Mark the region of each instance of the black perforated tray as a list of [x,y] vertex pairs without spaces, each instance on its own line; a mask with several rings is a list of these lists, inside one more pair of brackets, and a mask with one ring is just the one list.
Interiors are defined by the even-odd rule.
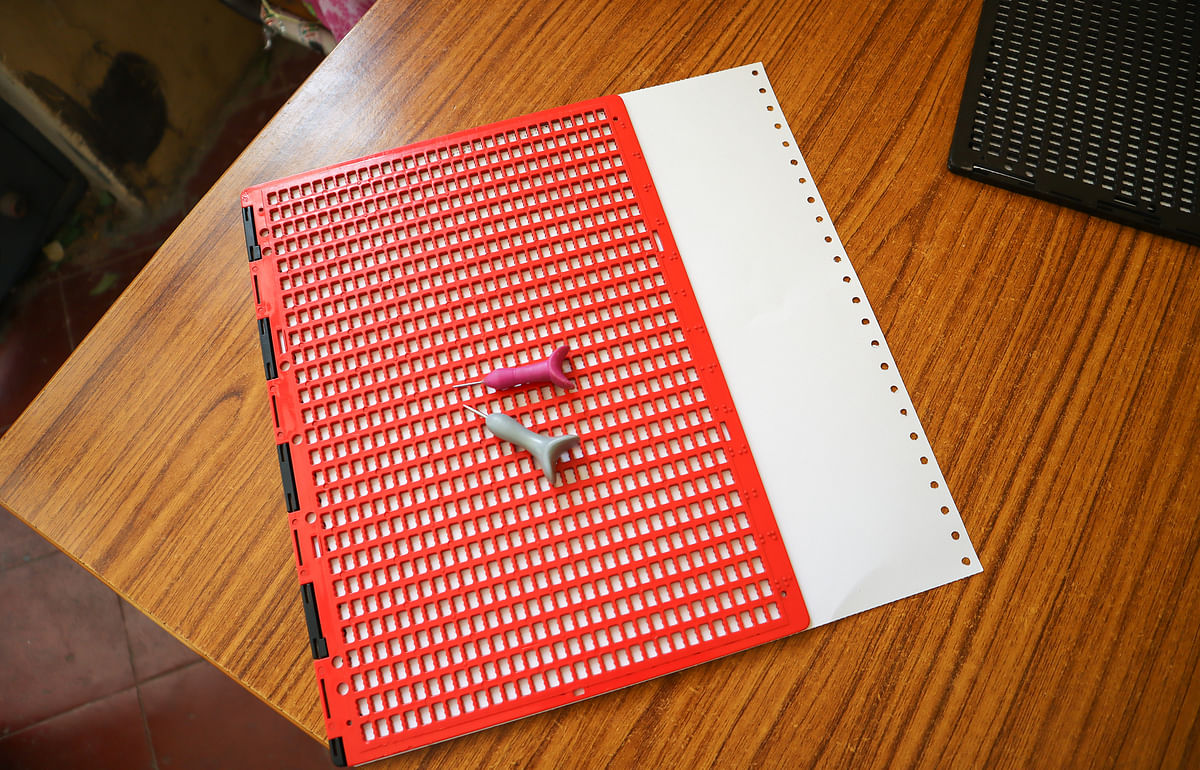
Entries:
[[1200,102],[1196,93],[1200,52],[1200,4],[1192,0],[1073,2],[1069,0],[985,0],[950,153],[949,168],[977,179],[1200,245]]

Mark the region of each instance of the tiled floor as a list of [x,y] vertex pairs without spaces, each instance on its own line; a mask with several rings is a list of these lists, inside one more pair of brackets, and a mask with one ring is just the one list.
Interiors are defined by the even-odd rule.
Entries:
[[0,767],[13,770],[20,768],[166,769],[251,767],[256,768],[329,768],[327,751],[122,600],[63,554],[39,539],[9,514],[0,520],[0,612],[6,620],[0,644]]
[[[9,513],[0,508],[0,729],[0,766],[3,770],[66,768],[188,770],[206,768],[330,768],[327,750],[185,647]],[[215,140],[182,186],[172,208],[134,231],[111,237],[100,223],[83,237],[92,241],[70,250],[68,260],[56,266],[40,264],[5,303],[0,328],[0,434],[13,422],[190,208],[315,66],[315,56],[273,56],[257,82],[229,110],[223,125],[214,129]]]

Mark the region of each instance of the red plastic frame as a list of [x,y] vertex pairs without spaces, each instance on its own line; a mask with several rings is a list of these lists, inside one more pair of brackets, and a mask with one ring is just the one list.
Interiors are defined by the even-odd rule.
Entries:
[[[623,102],[611,96],[471,130],[246,189],[241,204],[251,208],[261,259],[251,262],[257,317],[268,320],[278,378],[268,381],[278,443],[290,448],[299,508],[289,515],[301,583],[312,583],[328,655],[315,661],[331,739],[340,738],[350,763],[374,760],[627,686],[805,629],[809,618],[746,439]],[[583,447],[561,463],[558,486],[549,485],[523,452],[493,438],[461,404],[511,415],[536,431],[579,434]],[[524,388],[495,393],[452,387],[498,368],[539,359],[566,342],[576,389]]]

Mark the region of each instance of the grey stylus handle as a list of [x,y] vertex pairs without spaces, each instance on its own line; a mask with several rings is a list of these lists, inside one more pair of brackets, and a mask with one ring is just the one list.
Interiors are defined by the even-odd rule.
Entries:
[[497,437],[522,447],[531,453],[551,484],[556,484],[556,463],[561,455],[580,445],[580,440],[577,435],[569,434],[554,437],[540,434],[526,428],[514,418],[501,413],[492,413],[487,416],[486,425]]
[[508,441],[529,451],[552,485],[556,483],[556,464],[561,455],[580,445],[580,439],[577,435],[548,436],[531,431],[513,418],[502,413],[485,414],[468,406],[469,410],[485,417],[485,425],[494,435],[503,440]]

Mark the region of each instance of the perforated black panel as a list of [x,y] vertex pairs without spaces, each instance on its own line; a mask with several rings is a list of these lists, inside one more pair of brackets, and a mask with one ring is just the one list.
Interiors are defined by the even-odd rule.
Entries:
[[1200,101],[1195,93],[1200,55],[1200,4],[1193,0],[1074,2],[1070,0],[986,0],[949,158],[951,169],[983,180],[1200,244]]

